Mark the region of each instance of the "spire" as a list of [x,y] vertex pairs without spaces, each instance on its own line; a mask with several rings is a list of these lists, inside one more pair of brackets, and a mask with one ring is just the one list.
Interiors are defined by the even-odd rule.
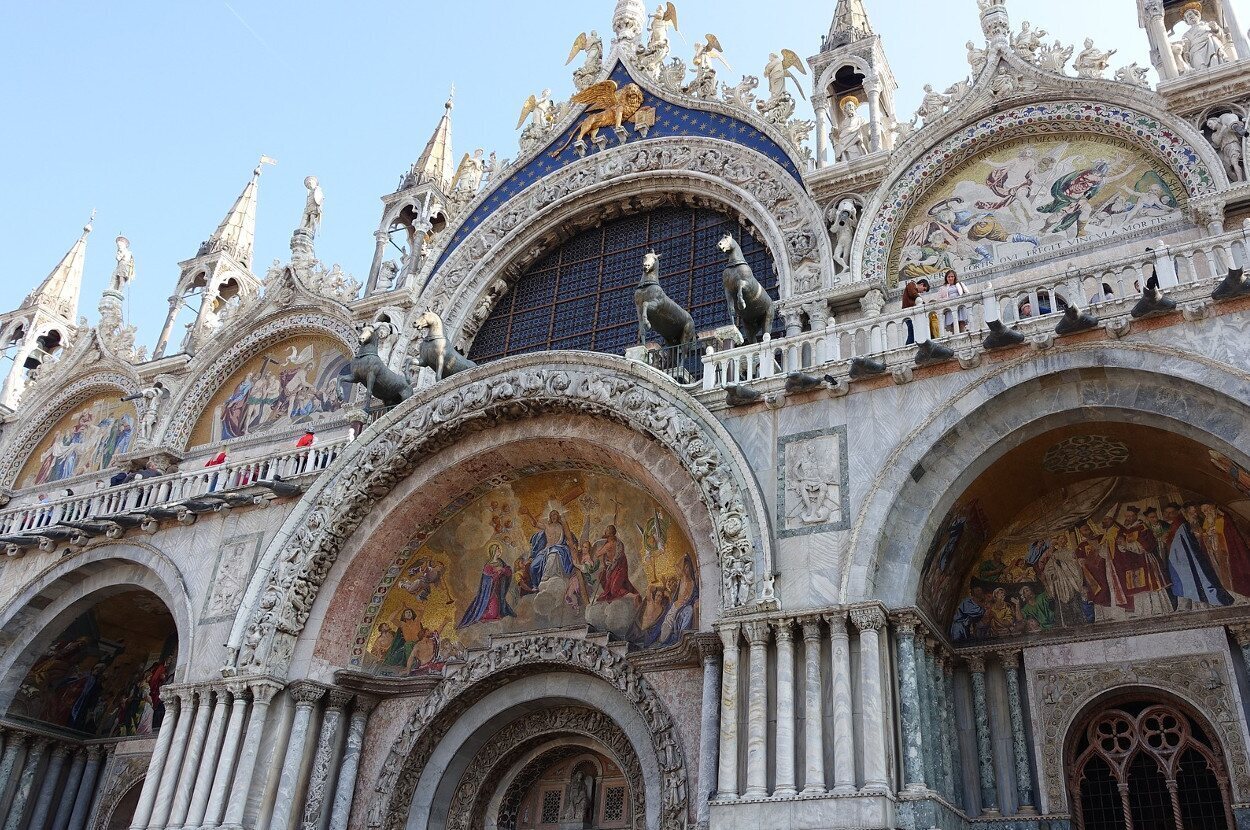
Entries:
[[405,179],[402,190],[427,181],[436,184],[445,194],[450,187],[455,168],[451,140],[451,115],[455,89],[453,84],[445,105],[445,110],[421,155]]
[[244,266],[250,268],[255,235],[257,194],[259,178],[264,164],[276,164],[275,160],[262,155],[254,170],[250,180],[234,203],[232,207],[208,241],[201,245],[200,254],[223,250],[231,255]]
[[28,295],[23,303],[22,308],[42,306],[58,313],[67,320],[74,321],[77,315],[77,311],[85,260],[87,238],[91,231],[95,213],[93,209],[90,220],[84,225],[80,236],[52,271],[38,287]]
[[830,30],[822,47],[822,51],[830,50],[870,36],[874,33],[862,0],[838,0]]

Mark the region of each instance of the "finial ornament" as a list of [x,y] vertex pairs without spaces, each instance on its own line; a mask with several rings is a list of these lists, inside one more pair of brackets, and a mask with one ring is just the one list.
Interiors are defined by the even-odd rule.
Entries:
[[253,172],[253,175],[258,177],[261,173],[263,165],[277,165],[277,160],[262,154]]
[[93,223],[98,211],[94,208],[93,208],[87,223],[84,225],[83,230],[84,234],[89,234],[93,228]]
[[445,103],[445,110],[451,111],[454,105],[455,87],[454,82],[450,84],[448,97]]

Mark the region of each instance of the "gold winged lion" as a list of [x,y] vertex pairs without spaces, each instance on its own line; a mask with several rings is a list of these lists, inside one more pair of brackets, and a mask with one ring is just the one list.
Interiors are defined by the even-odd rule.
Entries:
[[572,97],[572,103],[589,105],[589,113],[576,130],[559,150],[550,153],[553,158],[557,157],[575,141],[582,141],[587,138],[594,142],[600,129],[606,127],[621,128],[624,121],[632,118],[643,104],[643,92],[636,83],[630,83],[619,89],[616,81],[609,79],[593,84]]

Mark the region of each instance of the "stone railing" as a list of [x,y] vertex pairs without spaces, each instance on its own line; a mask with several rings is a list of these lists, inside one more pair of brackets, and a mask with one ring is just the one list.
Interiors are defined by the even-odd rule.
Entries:
[[1069,307],[1097,316],[1101,324],[1115,325],[1118,320],[1127,321],[1143,290],[1157,273],[1159,286],[1174,302],[1185,303],[1206,299],[1231,268],[1243,266],[1250,258],[1250,221],[1243,228],[1220,235],[1111,260],[1084,269],[999,287],[987,283],[970,286],[962,297],[941,301],[926,301],[917,306],[843,323],[830,323],[825,329],[774,339],[765,336],[763,343],[715,351],[708,349],[703,357],[702,389],[709,390],[797,372],[846,374],[839,365],[857,358],[871,358],[889,364],[908,360],[919,342],[931,339],[954,349],[978,349],[992,322],[1001,322],[1027,335],[1051,332]]
[[274,484],[324,470],[335,460],[351,437],[344,437],[302,448],[288,448],[255,458],[135,480],[92,492],[69,496],[51,501],[0,510],[0,537],[39,536],[54,528],[81,529],[82,525],[115,521],[120,517],[145,514],[149,511],[176,507],[197,499],[216,498],[262,483]]

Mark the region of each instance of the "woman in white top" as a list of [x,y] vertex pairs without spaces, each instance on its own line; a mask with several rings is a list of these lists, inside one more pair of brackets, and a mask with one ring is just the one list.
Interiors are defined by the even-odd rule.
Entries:
[[[959,280],[955,270],[946,270],[944,277],[944,284],[938,289],[938,301],[953,300],[966,294],[966,288]],[[957,310],[947,309],[943,311],[943,324],[947,333],[953,334],[955,330],[955,320],[958,319],[958,329],[961,333],[966,331],[968,322],[966,308],[960,306]]]

